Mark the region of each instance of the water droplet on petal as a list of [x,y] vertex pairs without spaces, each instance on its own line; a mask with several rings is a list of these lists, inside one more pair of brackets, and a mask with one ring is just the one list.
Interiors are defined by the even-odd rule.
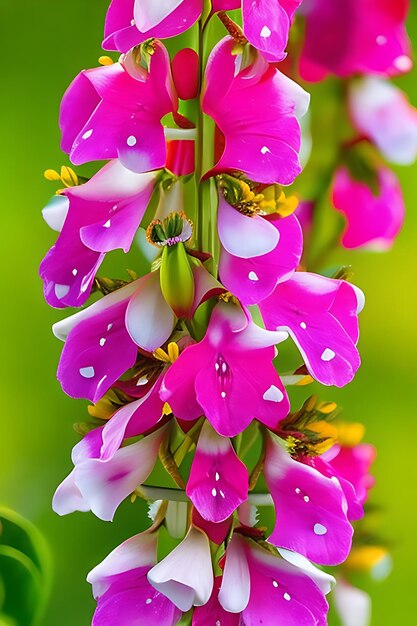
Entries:
[[323,525],[318,523],[314,525],[314,533],[319,536],[322,536],[327,534],[327,528]]
[[79,372],[83,378],[90,379],[94,377],[95,376],[95,372],[94,367],[90,366],[86,367],[80,368]]

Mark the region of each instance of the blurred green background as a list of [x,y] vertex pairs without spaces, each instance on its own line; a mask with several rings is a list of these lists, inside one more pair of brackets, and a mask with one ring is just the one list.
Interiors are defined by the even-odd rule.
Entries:
[[[40,211],[56,188],[42,179],[43,170],[68,162],[60,155],[57,119],[60,98],[72,78],[81,68],[94,66],[100,53],[102,26],[109,0],[60,0],[0,0],[0,34],[2,83],[0,104],[1,136],[0,167],[2,186],[2,243],[1,247],[2,329],[0,449],[0,501],[29,518],[43,532],[51,548],[54,564],[54,586],[44,626],[69,626],[89,624],[94,605],[85,576],[112,548],[142,527],[143,508],[124,503],[112,524],[101,522],[88,513],[59,518],[51,511],[51,499],[56,486],[70,470],[70,452],[77,439],[71,424],[85,418],[85,403],[71,400],[62,393],[54,375],[62,344],[52,336],[50,326],[63,315],[44,304],[37,266],[55,237],[43,222]],[[367,295],[367,306],[361,317],[362,337],[359,343],[364,363],[354,382],[342,391],[324,390],[323,397],[336,400],[344,407],[347,418],[366,422],[368,440],[376,444],[379,454],[375,469],[377,484],[373,500],[382,506],[379,531],[391,541],[395,563],[394,573],[385,583],[371,586],[374,603],[373,626],[411,623],[415,615],[417,500],[416,450],[417,436],[415,399],[416,395],[417,295],[415,275],[417,256],[417,165],[397,171],[404,185],[408,212],[405,227],[390,255],[339,251],[334,261],[354,264],[356,282]],[[398,81],[417,106],[417,69]],[[414,4],[409,22],[410,34],[417,44],[417,8]]]

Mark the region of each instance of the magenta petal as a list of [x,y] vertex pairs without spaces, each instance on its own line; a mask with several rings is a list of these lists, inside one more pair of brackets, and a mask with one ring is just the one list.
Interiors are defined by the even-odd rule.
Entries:
[[247,305],[257,304],[272,293],[278,283],[286,279],[292,274],[299,264],[302,252],[302,233],[300,225],[296,217],[292,215],[285,218],[269,221],[277,230],[279,234],[279,239],[275,249],[268,253],[257,257],[246,259],[231,255],[223,249],[221,253],[219,272],[223,283],[240,301]]
[[[405,207],[401,185],[395,174],[386,167],[381,167],[378,172],[380,191],[376,196],[372,189],[365,183],[353,179],[346,168],[341,168],[337,170],[333,184],[333,202],[336,209],[345,216],[347,222],[342,241],[343,245],[347,248],[357,248],[364,247],[376,250],[387,250],[392,246],[401,229],[405,215]],[[354,197],[356,202],[351,202]]]
[[162,383],[160,393],[161,399],[169,403],[175,415],[181,419],[190,421],[198,418],[203,414],[203,410],[197,402],[194,385],[195,379],[200,367],[200,358],[202,354],[201,344],[196,344],[186,347],[177,360],[168,370]]
[[280,328],[288,329],[300,349],[310,374],[323,384],[328,385],[344,386],[351,381],[360,365],[360,357],[355,345],[358,336],[357,325],[358,297],[354,288],[346,283],[321,276],[304,272],[296,272],[289,280],[278,285],[272,295],[260,303],[261,312],[267,328],[273,329]]
[[258,257],[272,251],[278,243],[279,239],[279,231],[268,221],[259,216],[251,217],[247,216],[241,213],[227,202],[221,192],[219,198],[218,221],[218,230],[220,240],[223,246],[229,253],[242,258]]
[[[225,137],[225,150],[219,161],[208,175],[229,171],[243,171],[252,179],[258,182],[288,184],[292,183],[301,170],[298,155],[300,147],[300,129],[297,118],[305,113],[308,107],[309,97],[302,89],[277,70],[264,63],[259,63],[238,73],[236,64],[240,58],[233,55],[234,41],[230,38],[225,38],[215,47],[210,56],[206,72],[206,88],[203,99],[203,110],[213,118]],[[238,117],[234,113],[238,106],[240,113]]]
[[268,624],[281,623],[287,626],[327,626],[328,605],[323,593],[311,578],[303,571],[284,560],[276,557],[259,547],[246,547],[247,556],[250,572],[250,578],[251,590],[249,602],[243,614],[243,620],[245,624]]
[[346,502],[344,494],[338,481],[324,476],[316,470],[292,459],[281,443],[270,438],[267,445],[267,453],[265,463],[265,477],[275,504],[277,520],[275,528],[269,540],[275,545],[297,552],[317,563],[325,565],[335,565],[345,561],[351,548],[353,530],[346,516]]
[[209,423],[205,422],[199,438],[187,485],[186,493],[203,518],[209,521],[217,523],[226,520],[240,504],[247,500],[249,479],[247,469],[237,456],[229,439],[218,436]]
[[245,35],[253,46],[260,50],[268,61],[281,61],[286,55],[284,52],[287,44],[292,15],[297,7],[301,4],[301,0],[258,0],[255,2],[252,0],[242,0],[244,27],[244,31]]
[[214,586],[212,595],[209,601],[204,606],[195,608],[193,615],[192,626],[212,626],[216,624],[221,624],[221,626],[239,626],[241,623],[241,619],[239,614],[231,613],[223,609],[218,600],[218,595],[221,583],[221,577],[217,577],[214,582]]
[[86,398],[96,403],[117,379],[136,362],[137,347],[130,337],[125,326],[125,313],[130,299],[126,299],[111,306],[90,317],[82,319],[69,333],[61,356],[57,375],[65,392],[69,395],[76,398]]

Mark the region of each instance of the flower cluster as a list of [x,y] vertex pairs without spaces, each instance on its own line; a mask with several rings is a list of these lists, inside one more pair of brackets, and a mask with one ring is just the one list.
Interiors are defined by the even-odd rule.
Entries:
[[[103,48],[121,53],[118,60],[101,56],[99,67],[80,72],[65,93],[59,114],[63,149],[76,167],[94,161],[107,161],[90,179],[67,167],[45,174],[63,185],[44,210],[45,221],[60,234],[40,266],[46,301],[55,308],[83,307],[54,326],[54,334],[64,342],[57,378],[70,397],[89,399],[91,422],[77,428],[84,436],[72,451],[73,470],[57,489],[52,506],[58,514],[87,510],[110,522],[124,499],[141,497],[150,502],[151,527],[124,542],[88,575],[97,603],[93,626],[254,625],[323,626],[327,623],[327,596],[336,579],[322,568],[345,562],[352,546],[353,521],[360,519],[372,480],[369,474],[374,448],[362,442],[362,427],[340,421],[336,404],[310,396],[299,410],[290,410],[291,389],[313,383],[341,387],[351,382],[360,365],[358,317],[365,298],[343,269],[325,275],[310,271],[308,254],[312,202],[299,205],[292,186],[306,159],[304,130],[310,95],[290,76],[296,76],[295,58],[304,80],[320,80],[330,72],[348,81],[348,98],[352,121],[361,137],[343,144],[333,184],[334,205],[349,219],[343,242],[348,247],[390,244],[402,223],[402,194],[393,172],[356,149],[363,138],[391,161],[407,163],[417,154],[417,115],[387,78],[410,68],[410,50],[404,27],[408,2],[343,0],[340,6],[329,0],[236,0],[113,0],[107,14]],[[107,254],[121,248],[137,266],[122,280],[98,275]],[[168,555],[160,534],[164,526],[178,544]],[[296,364],[289,365],[289,337],[296,346]],[[305,21],[305,37],[297,26]]]

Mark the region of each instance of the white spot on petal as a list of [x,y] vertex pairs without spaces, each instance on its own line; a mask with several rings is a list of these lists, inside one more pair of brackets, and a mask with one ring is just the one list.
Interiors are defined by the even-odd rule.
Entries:
[[286,601],[290,601],[291,600],[291,596],[286,592],[283,596]]
[[220,492],[220,496],[224,499],[225,499],[225,495],[223,491],[221,489]]
[[253,271],[252,271],[248,273],[248,278],[253,281],[258,281],[259,279],[258,275]]
[[109,323],[107,327],[107,331],[110,331],[112,329],[113,325],[112,323]]
[[135,146],[137,142],[137,138],[134,136],[132,135],[127,138],[127,144],[130,148],[131,147]]
[[217,496],[217,492],[216,488],[213,488],[211,494],[212,492],[212,496],[215,497]]
[[90,366],[86,367],[80,368],[79,372],[83,378],[90,379],[94,377],[95,376],[95,372],[94,367]]
[[94,131],[92,130],[94,129],[89,129],[82,135],[82,139],[85,140],[91,137]]
[[301,328],[305,330],[307,327],[306,323],[305,322],[301,322],[300,325]]
[[60,299],[64,297],[68,294],[70,290],[70,286],[66,285],[56,284],[54,289],[56,297]]
[[275,580],[273,580],[273,583],[272,583],[275,588],[278,588],[279,585],[277,581]]
[[284,397],[284,395],[281,390],[274,385],[272,385],[263,395],[264,400],[278,403],[282,401]]
[[76,276],[78,273],[78,271],[75,267],[72,271],[73,276]]
[[318,523],[314,525],[314,533],[319,536],[322,536],[327,534],[327,528],[323,525]]
[[376,37],[376,43],[381,46],[385,45],[387,43],[387,39],[386,36],[382,35],[380,35]]
[[215,474],[215,480],[218,482],[220,479],[220,475],[217,471]]
[[301,492],[300,488],[297,487],[295,490],[296,494],[300,494]]
[[99,343],[102,348],[104,346],[106,342],[106,338],[101,338]]
[[269,38],[271,35],[271,31],[267,25],[264,25],[260,33],[261,38],[262,37]]
[[225,391],[222,391],[221,394],[221,396],[223,399],[226,398],[226,394],[227,395]]
[[330,361],[335,358],[336,355],[334,351],[329,348],[326,348],[323,352],[321,356],[321,359],[326,362]]
[[412,61],[410,57],[406,55],[401,55],[394,60],[393,65],[400,71],[406,72],[412,69]]
[[146,602],[147,605],[150,605],[152,602],[152,598],[147,598],[145,602]]
[[309,496],[305,495],[303,498],[306,503],[308,503],[310,500]]
[[103,225],[104,228],[109,228],[111,225],[111,221],[110,219],[104,224]]
[[267,146],[263,146],[261,149],[261,153],[264,155],[271,152],[269,148]]

